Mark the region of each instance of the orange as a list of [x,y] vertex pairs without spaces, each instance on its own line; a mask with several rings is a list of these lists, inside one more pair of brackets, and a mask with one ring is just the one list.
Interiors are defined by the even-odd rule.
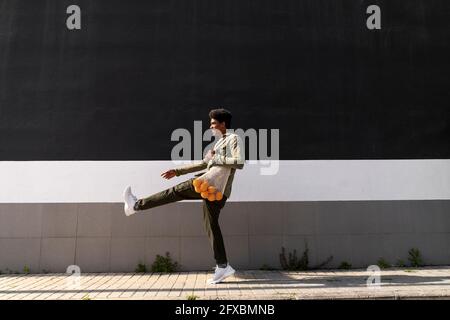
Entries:
[[201,191],[199,187],[195,186],[194,185],[195,192],[200,193],[201,193]]
[[211,201],[215,201],[216,199],[215,195],[210,193],[208,196],[208,200]]
[[207,190],[209,193],[215,193],[216,192],[216,188],[213,186],[209,186]]
[[201,180],[197,178],[193,180],[193,183],[194,187],[198,187],[202,184],[202,180]]
[[205,199],[207,199],[209,195],[208,192],[201,192],[201,197]]
[[217,192],[216,195],[216,200],[218,200],[218,201],[222,200],[223,196],[224,195],[220,192]]
[[204,192],[208,190],[208,184],[206,181],[202,183],[199,188],[200,188],[201,192]]

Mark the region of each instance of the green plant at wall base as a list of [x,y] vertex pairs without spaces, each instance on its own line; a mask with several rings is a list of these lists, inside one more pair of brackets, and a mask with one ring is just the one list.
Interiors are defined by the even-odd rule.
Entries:
[[333,259],[333,256],[329,256],[327,259],[312,269],[318,269],[322,268],[326,265],[330,263]]
[[423,266],[423,262],[420,251],[416,248],[411,248],[408,253],[409,255],[408,259],[410,262],[412,267],[418,267]]
[[352,265],[346,261],[345,261],[341,262],[341,263],[338,268],[341,269],[346,270],[351,269]]
[[283,247],[282,246],[282,251],[280,255],[280,263],[283,269],[286,270],[308,270],[308,266],[309,262],[308,253],[309,250],[306,243],[305,246],[305,250],[302,256],[299,260],[297,257],[296,249],[294,249],[293,254],[289,252],[288,256],[288,260],[286,260],[285,252],[285,248]]
[[151,267],[151,271],[154,272],[167,272],[165,273],[175,272],[178,268],[178,263],[172,260],[170,256],[169,252],[166,252],[166,256],[164,257],[158,254],[154,262]]
[[199,297],[198,296],[194,295],[189,295],[188,297],[187,295],[187,300],[195,300]]
[[258,269],[261,270],[265,270],[269,271],[276,270],[276,268],[274,268],[266,264],[264,264]]
[[135,270],[136,273],[145,273],[147,272],[147,268],[145,264],[141,263],[138,263],[138,265]]
[[391,267],[390,263],[383,258],[379,258],[377,262],[378,267],[381,269],[391,268]]
[[406,267],[406,265],[403,260],[399,260],[401,259],[397,260],[396,265],[398,267]]
[[25,265],[23,269],[23,273],[28,274],[30,273],[30,271],[29,267]]
[[299,271],[297,270],[303,271],[317,269],[321,268],[330,262],[333,258],[333,256],[328,257],[325,261],[318,265],[313,267],[309,267],[309,250],[307,242],[305,242],[305,250],[302,255],[303,256],[298,260],[295,248],[293,252],[288,254],[288,259],[286,259],[285,250],[282,246],[282,251],[279,256],[280,258],[280,264],[284,270]]

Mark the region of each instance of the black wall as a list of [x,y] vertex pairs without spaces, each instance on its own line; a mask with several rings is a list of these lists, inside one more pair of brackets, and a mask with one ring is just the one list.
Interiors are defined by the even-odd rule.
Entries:
[[[169,159],[172,146],[170,135],[175,128],[183,127],[192,130],[194,119],[209,123],[208,112],[212,107],[223,106],[234,113],[234,128],[280,128],[280,159],[339,159],[450,158],[450,0],[359,1],[353,0],[159,0],[0,0],[0,160],[156,160]],[[80,5],[82,12],[82,31],[69,31],[66,27],[66,7],[72,4]],[[373,31],[366,28],[366,7],[377,3],[382,9],[382,29]]]

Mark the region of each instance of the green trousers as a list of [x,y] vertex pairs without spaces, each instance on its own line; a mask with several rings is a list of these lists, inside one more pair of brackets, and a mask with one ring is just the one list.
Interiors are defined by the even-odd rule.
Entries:
[[204,225],[214,254],[214,258],[217,264],[226,264],[227,262],[226,252],[222,235],[219,223],[219,215],[226,202],[227,197],[223,196],[222,200],[212,202],[202,198],[199,193],[195,192],[192,182],[195,178],[191,178],[170,188],[137,201],[134,208],[137,211],[145,210],[171,203],[183,200],[202,199],[203,201],[203,215]]

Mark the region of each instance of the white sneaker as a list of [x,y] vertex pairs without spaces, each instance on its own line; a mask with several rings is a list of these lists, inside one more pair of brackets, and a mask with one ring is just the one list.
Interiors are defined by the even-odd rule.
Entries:
[[125,189],[124,194],[124,211],[126,216],[130,216],[137,212],[134,210],[134,206],[137,201],[137,197],[133,195],[130,185]]
[[225,268],[221,268],[217,266],[216,265],[215,272],[213,278],[208,279],[207,283],[210,284],[215,284],[219,283],[225,279],[226,278],[234,274],[236,272],[235,271],[227,262],[227,266]]

